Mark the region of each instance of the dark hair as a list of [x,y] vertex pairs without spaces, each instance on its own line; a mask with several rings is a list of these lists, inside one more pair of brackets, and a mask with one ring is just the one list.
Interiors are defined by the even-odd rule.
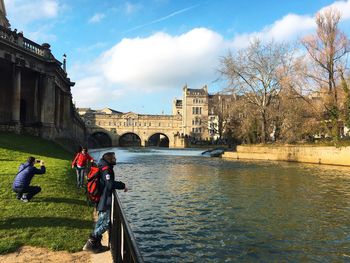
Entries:
[[32,164],[36,163],[35,162],[35,157],[30,156],[29,158],[28,156],[27,162],[31,163]]
[[81,151],[84,150],[87,152],[88,152],[88,151],[87,147],[83,147],[82,146]]
[[108,153],[104,153],[102,157],[102,159],[103,159],[109,163],[112,163],[112,159],[115,155],[115,153],[113,152],[106,152]]

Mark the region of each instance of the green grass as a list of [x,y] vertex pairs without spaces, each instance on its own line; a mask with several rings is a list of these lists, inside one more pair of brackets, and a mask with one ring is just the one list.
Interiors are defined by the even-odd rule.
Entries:
[[[75,174],[71,167],[71,160],[73,156],[54,143],[37,137],[0,133],[0,239],[0,254],[11,252],[23,245],[45,247],[54,250],[66,250],[72,252],[81,250],[83,245],[91,231],[93,225],[92,208],[88,206],[83,191],[76,189]],[[47,170],[44,175],[35,175],[30,185],[39,185],[43,190],[29,202],[25,203],[17,200],[11,188],[13,180],[18,170],[19,164],[25,162],[29,155],[44,160]]]

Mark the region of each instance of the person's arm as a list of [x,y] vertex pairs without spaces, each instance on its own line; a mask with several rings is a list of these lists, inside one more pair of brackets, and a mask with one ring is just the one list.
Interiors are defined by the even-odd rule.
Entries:
[[87,159],[91,162],[95,161],[94,160],[87,152]]
[[40,169],[39,169],[35,167],[33,167],[33,170],[34,174],[44,174],[46,171],[46,169],[44,165],[41,165]]
[[72,162],[72,167],[73,169],[75,164],[76,164],[78,157],[80,153],[77,153],[73,161]]

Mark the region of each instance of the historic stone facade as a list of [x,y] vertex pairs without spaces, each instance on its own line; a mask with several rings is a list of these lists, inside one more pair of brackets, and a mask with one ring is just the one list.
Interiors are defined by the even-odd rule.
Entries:
[[6,12],[3,0],[0,0],[0,89],[1,93],[0,100],[0,130],[5,131],[12,131],[18,133],[28,133],[50,139],[69,139],[78,140],[81,144],[85,139],[85,127],[84,123],[76,112],[75,108],[72,102],[71,87],[75,85],[67,76],[64,63],[59,62],[51,53],[49,44],[44,44],[40,45],[24,37],[23,33],[10,29],[10,25],[6,17]]
[[[185,147],[185,138],[180,134],[182,130],[182,119],[180,115],[147,115],[132,113],[134,112],[122,113],[108,108],[101,110],[95,110],[83,108],[77,109],[85,122],[89,135],[89,146],[92,147],[98,146],[102,147],[115,146],[158,146],[164,142],[163,146],[174,148],[181,148]],[[136,144],[128,144],[128,140],[131,143],[131,141],[137,142]]]
[[98,146],[103,147],[133,145],[128,143],[122,140],[127,140],[128,135],[130,141],[134,141],[136,146],[143,146],[156,145],[167,146],[173,148],[182,148],[187,146],[189,142],[194,141],[211,139],[216,137],[209,137],[210,129],[213,125],[214,118],[209,113],[211,107],[209,97],[215,95],[208,95],[207,85],[200,89],[189,89],[186,85],[183,89],[183,97],[181,100],[175,99],[173,103],[173,108],[172,115],[147,115],[130,112],[126,113],[119,112],[108,108],[101,110],[93,110],[89,108],[81,108],[77,110],[84,120],[89,134],[89,143],[91,147]]
[[175,99],[173,103],[173,114],[182,115],[182,128],[181,133],[185,135],[193,137],[197,139],[207,139],[209,135],[208,130],[208,110],[209,106],[207,85],[200,89],[191,89],[186,86],[183,89],[183,96],[182,100]]

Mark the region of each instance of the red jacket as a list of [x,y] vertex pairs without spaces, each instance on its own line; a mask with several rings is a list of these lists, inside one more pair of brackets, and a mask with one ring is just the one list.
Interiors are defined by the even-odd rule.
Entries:
[[80,151],[75,157],[72,163],[72,166],[76,165],[80,167],[85,167],[86,164],[88,160],[91,161],[95,160],[87,153],[83,154]]

